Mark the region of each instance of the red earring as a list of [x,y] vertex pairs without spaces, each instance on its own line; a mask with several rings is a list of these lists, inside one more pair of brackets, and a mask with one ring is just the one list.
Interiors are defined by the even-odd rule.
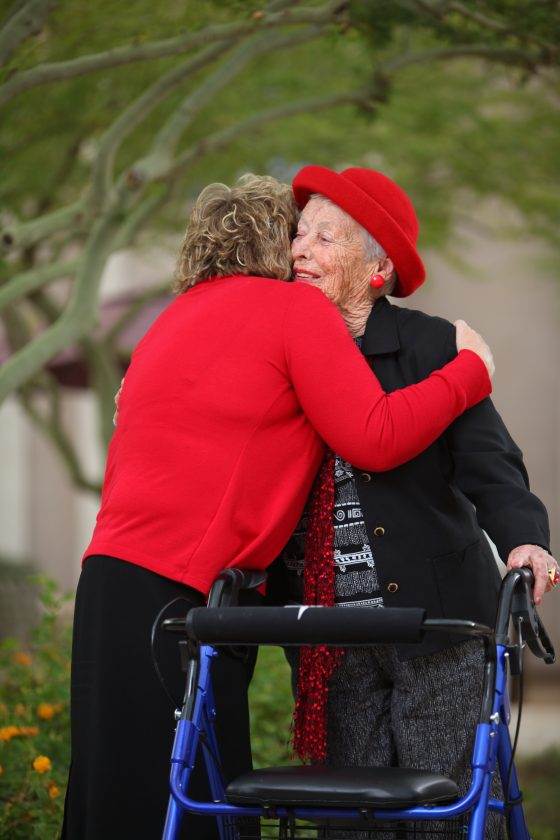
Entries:
[[382,287],[385,282],[385,278],[380,274],[374,274],[371,278],[369,282],[370,286],[374,289],[378,289]]

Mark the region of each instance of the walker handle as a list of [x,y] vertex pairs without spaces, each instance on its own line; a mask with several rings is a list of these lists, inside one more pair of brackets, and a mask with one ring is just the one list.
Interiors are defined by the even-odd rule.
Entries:
[[236,568],[227,568],[222,571],[212,586],[208,598],[207,607],[223,607],[236,606],[238,602],[238,595],[241,590],[255,589],[264,583],[267,577],[266,572],[262,571],[248,570],[243,570]]
[[538,658],[543,659],[546,664],[553,664],[555,660],[555,651],[545,628],[535,608],[532,596],[532,589],[534,582],[534,576],[532,570],[528,566],[510,570],[503,580],[500,595],[496,625],[496,643],[506,645],[510,644],[509,631],[509,620],[512,619],[515,627],[521,620],[523,637],[532,653]]

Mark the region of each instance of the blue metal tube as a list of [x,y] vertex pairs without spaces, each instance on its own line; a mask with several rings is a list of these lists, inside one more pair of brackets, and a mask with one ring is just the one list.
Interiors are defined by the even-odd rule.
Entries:
[[507,683],[506,660],[507,649],[505,645],[498,644],[496,647],[497,660],[496,665],[496,675],[493,712],[502,714],[509,712],[509,699],[507,693]]
[[478,800],[473,809],[469,822],[468,835],[468,840],[483,840],[485,833],[485,829],[489,794],[492,777],[491,772],[487,771],[485,774],[481,792]]
[[[180,720],[177,724],[172,750],[171,765],[171,777],[177,772],[181,777],[188,754],[192,752],[192,743],[198,741],[198,733],[190,721]],[[179,832],[184,810],[174,797],[170,795],[165,823],[161,840],[175,840]]]
[[170,797],[167,810],[165,823],[162,836],[162,840],[174,840],[178,837],[183,815],[185,814],[184,810],[176,801],[173,797]]
[[[203,729],[206,737],[207,747],[203,751],[205,764],[211,795],[214,802],[223,801],[225,796],[224,780],[220,769],[216,764],[215,758],[219,758],[219,749],[213,723],[216,713],[211,682],[209,683],[207,692],[206,701],[203,712]],[[228,830],[223,818],[217,817],[217,823],[220,840],[227,840]],[[186,790],[186,784],[181,789]]]
[[[509,728],[501,722],[498,749],[498,762],[504,797],[508,800],[518,800],[521,796],[516,769],[513,763],[510,778],[509,793],[506,789],[508,770],[512,753],[512,749]],[[523,806],[521,801],[511,807],[507,816],[509,834],[512,840],[530,840],[530,835],[526,824]],[[502,802],[502,811],[506,810]]]

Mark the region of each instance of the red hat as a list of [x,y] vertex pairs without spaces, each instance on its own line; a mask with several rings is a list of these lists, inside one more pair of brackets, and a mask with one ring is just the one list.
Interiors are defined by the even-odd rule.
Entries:
[[413,293],[425,280],[425,269],[416,247],[419,225],[413,205],[406,193],[392,180],[380,172],[370,169],[353,167],[338,173],[325,167],[310,165],[302,168],[295,177],[292,185],[295,199],[300,209],[304,207],[312,194],[318,193],[328,198],[346,212],[378,241],[394,264],[397,275],[397,283],[393,295],[399,297],[405,297]]

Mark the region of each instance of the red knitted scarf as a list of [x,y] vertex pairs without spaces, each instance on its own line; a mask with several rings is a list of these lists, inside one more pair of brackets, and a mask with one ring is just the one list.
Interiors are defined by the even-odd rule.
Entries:
[[[313,647],[302,647],[300,652],[297,696],[293,721],[293,749],[301,759],[317,763],[326,761],[328,682],[343,655],[343,650],[321,645]],[[335,606],[335,571],[333,559],[334,534],[332,521],[334,504],[334,465],[335,457],[332,451],[327,450],[321,469],[315,482],[311,497],[308,528],[305,542],[304,593],[304,605]]]

